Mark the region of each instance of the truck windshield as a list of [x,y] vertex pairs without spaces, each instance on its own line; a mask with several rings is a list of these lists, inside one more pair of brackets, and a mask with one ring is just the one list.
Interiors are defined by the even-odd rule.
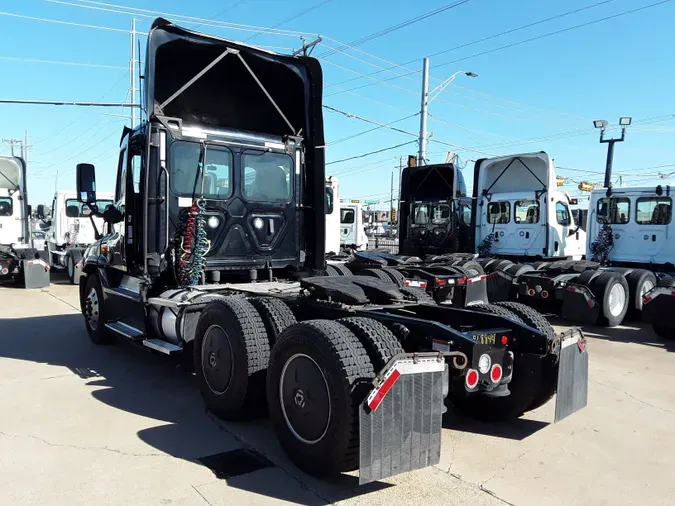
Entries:
[[[171,145],[171,156],[169,161],[171,178],[170,182],[173,193],[179,196],[201,196],[202,174],[198,173],[201,149],[201,145],[193,142],[177,141]],[[233,156],[231,151],[227,147],[209,145],[206,150],[204,185],[204,198],[218,200],[224,200],[232,194],[231,182],[232,178]]]
[[13,212],[13,206],[12,199],[7,197],[0,197],[0,217],[12,216]]
[[450,206],[443,204],[432,205],[422,204],[413,205],[413,223],[417,225],[438,224],[446,223],[450,217]]

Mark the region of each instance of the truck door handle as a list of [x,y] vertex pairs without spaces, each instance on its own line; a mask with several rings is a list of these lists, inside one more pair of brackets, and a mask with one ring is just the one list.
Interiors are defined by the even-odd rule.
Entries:
[[655,242],[656,240],[656,235],[654,235],[656,234],[652,235],[652,241]]
[[525,235],[526,239],[529,239],[529,232],[526,232]]

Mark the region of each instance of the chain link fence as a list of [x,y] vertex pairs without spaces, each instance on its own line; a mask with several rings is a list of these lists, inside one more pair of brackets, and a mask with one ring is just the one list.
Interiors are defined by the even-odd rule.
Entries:
[[375,249],[387,252],[393,254],[398,254],[399,250],[398,239],[396,238],[380,236],[370,236],[369,239],[368,249]]

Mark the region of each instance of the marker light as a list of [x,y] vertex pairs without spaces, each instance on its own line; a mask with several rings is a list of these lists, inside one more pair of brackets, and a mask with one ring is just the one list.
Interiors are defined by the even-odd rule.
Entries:
[[217,217],[213,216],[208,219],[207,223],[210,228],[214,228],[218,227],[219,223],[219,219]]
[[465,380],[466,386],[469,390],[470,390],[474,389],[477,385],[479,380],[479,376],[478,371],[477,371],[473,369],[469,369],[467,372]]
[[497,384],[501,380],[503,372],[501,366],[498,364],[494,364],[490,372],[490,378],[493,383]]
[[264,224],[263,220],[260,218],[255,218],[253,222],[254,227],[259,230],[263,228]]

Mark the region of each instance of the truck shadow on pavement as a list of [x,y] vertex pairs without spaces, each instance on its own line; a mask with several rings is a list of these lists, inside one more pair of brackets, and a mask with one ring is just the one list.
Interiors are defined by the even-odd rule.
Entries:
[[[625,319],[621,326],[613,327],[589,326],[582,326],[582,330],[586,336],[591,338],[620,343],[627,343],[639,344],[651,347],[664,349],[671,352],[675,351],[675,340],[670,341],[657,336],[651,325],[642,321]],[[556,317],[549,318],[550,323],[556,326],[570,327],[574,325],[569,322]]]
[[[248,448],[260,453],[286,476],[273,480],[263,472],[244,473],[227,479],[227,486],[298,504],[323,504],[366,494],[392,486],[386,483],[374,483],[359,488],[357,475],[341,475],[330,481],[320,481],[296,469],[284,455],[267,420],[239,423],[222,422],[206,412],[193,375],[176,360],[156,355],[125,342],[104,346],[96,346],[89,340],[80,314],[61,315],[15,319],[0,319],[0,358],[34,362],[64,367],[83,380],[93,397],[108,406],[141,417],[157,421],[155,426],[137,431],[138,438],[150,447],[171,456],[201,465],[199,459],[237,449]],[[46,413],[47,418],[69,417],[66,406],[62,413]],[[139,420],[138,425],[147,425],[147,421]]]

